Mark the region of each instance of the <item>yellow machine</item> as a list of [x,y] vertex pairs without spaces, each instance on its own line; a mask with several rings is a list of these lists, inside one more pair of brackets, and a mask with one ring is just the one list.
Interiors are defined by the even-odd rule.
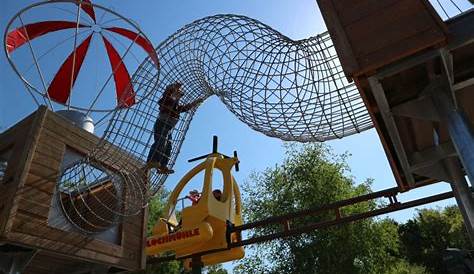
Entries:
[[[217,140],[215,137],[213,153],[193,159],[189,161],[206,159],[188,172],[179,182],[169,198],[165,214],[155,225],[153,229],[153,235],[147,239],[146,255],[158,255],[164,252],[173,251],[177,258],[212,250],[224,249],[221,251],[201,256],[202,265],[211,265],[243,258],[245,253],[243,247],[228,249],[228,244],[237,241],[240,236],[234,233],[228,235],[227,230],[228,225],[242,225],[240,190],[231,173],[234,164],[238,170],[238,159],[235,151],[233,157],[226,156],[217,152]],[[179,196],[185,186],[201,172],[204,172],[204,179],[201,197],[196,204],[183,208],[181,214],[181,221],[178,222],[175,211]],[[213,171],[222,172],[223,188],[220,201],[213,194]],[[190,258],[184,262],[186,267],[190,267]]]

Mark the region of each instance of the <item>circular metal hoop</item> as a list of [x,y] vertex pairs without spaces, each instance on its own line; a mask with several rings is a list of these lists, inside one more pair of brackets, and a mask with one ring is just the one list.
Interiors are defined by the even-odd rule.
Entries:
[[[120,63],[124,62],[128,55],[133,55],[130,50],[139,45],[142,40],[151,45],[150,41],[137,24],[112,10],[102,6],[94,4],[89,1],[73,0],[56,0],[36,3],[28,6],[17,13],[8,23],[4,33],[4,51],[8,61],[17,75],[23,82],[26,88],[37,104],[42,103],[35,97],[39,96],[50,108],[54,110],[53,104],[66,105],[68,109],[82,111],[86,113],[108,113],[122,107],[120,104],[107,106],[96,106],[97,101],[111,80],[116,72],[123,68],[118,66],[113,67],[105,82],[97,92],[96,97],[87,102],[76,105],[71,102],[70,97],[65,103],[50,97],[50,88],[55,79],[48,79],[40,63],[40,59],[46,57],[59,45],[55,45],[51,50],[46,50],[44,55],[39,56],[31,40],[46,34],[61,31],[71,31],[69,37],[60,41],[60,45],[70,41],[74,41],[74,46],[72,50],[73,60],[73,66],[80,70],[81,64],[75,64],[76,58],[80,45],[78,36],[87,36],[92,38],[97,36],[106,37],[120,36],[125,37],[129,36],[130,45],[123,45],[125,53],[120,56]],[[38,73],[40,86],[33,84],[31,80],[26,77],[15,61],[8,41],[14,30],[19,31],[18,35],[26,35],[23,47],[29,47],[33,64]],[[21,18],[25,18],[33,11],[46,8],[53,9],[59,14],[54,14],[55,18],[59,16],[68,17],[74,17],[75,21],[68,20],[64,21],[60,20],[44,21],[35,22],[28,24]],[[45,32],[30,38],[28,34],[33,31],[24,26],[36,24],[44,24],[40,27],[46,28]],[[105,22],[93,21],[87,16],[87,12],[81,12],[81,7],[87,7],[95,13],[101,14],[99,20],[109,19]],[[159,63],[156,59],[154,71],[148,71],[157,79],[159,75]],[[69,23],[75,26],[60,26],[54,27],[44,23],[61,24]],[[127,28],[121,28],[121,34],[110,23],[119,24]],[[118,102],[126,101],[130,95],[123,95],[117,98]],[[134,103],[139,103],[147,95],[142,93]],[[75,83],[75,79],[61,79],[61,81],[71,81],[71,91]],[[130,89],[134,90],[139,83],[131,82]],[[15,29],[14,23],[20,21],[20,26]],[[115,38],[114,43],[124,43]],[[136,35],[135,39],[130,38],[131,35]],[[87,52],[90,43],[85,46]],[[124,33],[124,29],[130,33]],[[158,81],[152,81],[155,85]],[[90,22],[86,22],[87,17]],[[137,60],[137,64],[141,62]]]

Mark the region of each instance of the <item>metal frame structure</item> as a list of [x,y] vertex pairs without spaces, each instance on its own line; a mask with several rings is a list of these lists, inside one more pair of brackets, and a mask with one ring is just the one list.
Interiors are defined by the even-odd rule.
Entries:
[[[460,209],[464,218],[470,239],[474,244],[474,199],[468,190],[469,186],[464,176],[465,173],[472,184],[474,180],[474,127],[462,108],[458,93],[474,87],[474,76],[471,71],[466,73],[458,69],[454,72],[453,55],[465,48],[473,49],[474,32],[466,26],[474,23],[474,12],[471,11],[455,18],[447,25],[451,35],[449,43],[443,48],[430,50],[398,62],[379,70],[375,75],[368,78],[370,88],[380,110],[388,134],[392,143],[406,179],[409,186],[414,187],[418,183],[413,174],[421,175],[433,181],[445,181],[450,182]],[[433,147],[413,154],[407,152],[400,136],[403,129],[396,125],[395,117],[404,117],[428,121],[435,121],[445,125],[450,139],[446,142],[437,144]],[[417,98],[410,100],[396,106],[390,106],[387,101],[386,92],[382,83],[384,79],[411,69],[417,66],[426,66],[430,83],[422,90]],[[461,73],[470,77],[461,81],[454,81]],[[465,107],[473,107],[469,102],[463,102]]]
[[[316,230],[344,224],[389,213],[455,197],[455,193],[451,192],[447,192],[405,202],[400,202],[398,197],[400,190],[396,187],[340,201],[315,208],[303,210],[279,216],[274,216],[258,221],[237,226],[229,225],[227,229],[229,236],[232,232],[241,235],[239,241],[234,243],[228,242],[228,248],[211,250],[177,258],[173,255],[158,257],[149,257],[146,264],[156,264],[167,261],[174,260],[180,260],[190,258],[195,262],[197,268],[199,268],[199,258],[204,255],[218,252],[235,247],[250,245],[310,232]],[[378,200],[379,199],[386,199],[387,203],[373,209],[363,212],[347,215],[342,214],[342,208],[360,203]],[[245,239],[241,236],[243,231],[268,227],[275,227],[275,225],[279,226],[281,230],[270,234],[260,235]],[[313,223],[307,223],[304,225],[293,225],[300,219],[310,216],[324,215],[328,213],[331,214],[333,218]],[[472,188],[468,191],[474,191]]]
[[[467,74],[472,76],[461,81],[455,79],[457,74],[461,73],[459,68],[455,69],[453,58],[454,52],[461,47],[468,47],[474,40],[472,29],[465,28],[474,22],[474,14],[472,10],[452,18],[448,24],[450,36],[449,42],[445,47],[425,50],[378,69],[366,78],[368,87],[376,103],[377,111],[380,116],[378,127],[383,122],[383,127],[378,129],[389,138],[401,165],[400,169],[408,183],[406,187],[402,184],[398,187],[326,205],[322,207],[270,218],[236,227],[228,227],[229,232],[237,232],[269,226],[279,226],[281,231],[265,235],[261,235],[230,244],[229,247],[249,245],[307,232],[317,229],[338,225],[403,209],[455,197],[458,203],[472,242],[474,242],[474,205],[472,191],[465,178],[465,173],[473,183],[474,131],[460,105],[457,95],[458,91],[474,86],[472,70],[462,74],[465,79]],[[445,123],[451,142],[439,143],[437,133],[433,134],[435,146],[408,155],[406,144],[399,135],[404,129],[395,118],[401,116]],[[429,83],[416,99],[407,100],[396,106],[390,105],[383,80],[388,77],[406,71],[415,66],[423,66],[428,73]],[[435,182],[433,181],[450,181],[453,191],[402,203],[397,200],[397,193]],[[341,207],[383,197],[389,200],[387,205],[365,212],[347,216],[341,216]],[[148,263],[153,264],[168,260],[190,258],[195,262],[195,274],[200,272],[199,257],[220,250],[209,250],[209,251],[180,258],[171,256],[159,258],[149,258]],[[306,216],[316,215],[324,212],[333,214],[330,220],[293,227],[293,221]],[[428,180],[416,181],[414,174],[425,176]],[[365,88],[359,83],[359,89]]]
[[[108,124],[100,144],[81,160],[66,168],[57,187],[71,186],[80,191],[88,181],[100,181],[107,168],[95,164],[107,158],[118,163],[141,162],[143,166],[125,164],[119,168],[121,174],[115,174],[118,182],[112,182],[116,190],[109,195],[121,200],[120,196],[133,197],[127,205],[119,206],[119,210],[108,208],[107,201],[90,191],[92,197],[81,197],[82,205],[75,211],[86,210],[101,221],[95,223],[83,216],[81,220],[98,229],[82,229],[84,233],[92,233],[106,229],[102,223],[114,224],[120,221],[120,217],[136,213],[147,203],[149,196],[155,194],[169,175],[152,170],[149,174],[144,168],[154,135],[154,125],[160,116],[160,101],[167,86],[176,82],[181,82],[184,95],[180,103],[184,105],[216,95],[242,121],[254,129],[267,135],[285,140],[305,142],[320,141],[339,138],[372,128],[372,123],[355,85],[348,82],[343,72],[329,34],[325,33],[306,39],[294,41],[264,24],[248,17],[235,15],[215,15],[198,20],[182,28],[160,44],[156,50],[160,63],[160,78],[156,77],[156,64],[150,56],[140,66],[130,81],[137,92],[137,104],[126,108],[118,108],[103,121]],[[168,160],[168,165],[171,169],[175,162],[196,108],[181,114],[170,136],[159,136],[172,146],[169,154],[160,151]],[[117,147],[127,153],[115,153]],[[101,212],[94,210],[98,204]]]
[[[330,140],[354,134],[371,128],[372,124],[369,116],[354,84],[348,82],[343,72],[328,32],[306,39],[294,41],[259,21],[243,16],[227,14],[203,18],[185,26],[160,44],[156,49],[160,60],[160,80],[156,89],[139,104],[130,108],[116,111],[110,120],[110,124],[102,138],[128,151],[137,158],[146,159],[153,137],[153,126],[159,115],[159,102],[167,86],[176,82],[182,83],[183,96],[181,100],[182,105],[209,98],[214,95],[219,97],[231,112],[250,127],[269,136],[291,141],[309,142]],[[174,164],[196,109],[181,114],[178,122],[171,132],[172,149],[168,159],[170,169]],[[152,64],[148,58],[135,74],[134,78],[137,83],[143,80],[142,87],[147,88],[146,79],[150,79],[150,69]],[[150,193],[156,193],[169,175],[151,172],[150,177]],[[93,157],[100,157],[100,147],[97,151],[92,153]]]
[[[15,72],[21,80],[37,105],[40,106],[40,100],[54,111],[54,103],[65,105],[69,109],[84,111],[86,115],[96,112],[108,113],[123,106],[102,106],[96,107],[97,101],[114,75],[123,68],[124,60],[130,55],[136,62],[140,62],[131,50],[134,46],[140,46],[149,50],[153,48],[147,37],[136,23],[108,8],[94,4],[89,0],[54,0],[35,3],[22,9],[13,16],[8,23],[4,33],[4,48],[7,59]],[[70,79],[57,79],[71,84],[62,88],[72,90],[74,86],[76,77],[74,70],[80,71],[82,63],[80,56],[85,55],[89,49],[89,42],[82,55],[78,50],[78,40],[87,35],[91,38],[96,35],[107,41],[106,37],[114,39],[114,41],[126,50],[120,57],[120,62],[112,64],[112,71],[98,90],[97,94],[92,98],[90,106],[77,105],[72,103],[70,95],[64,103],[52,97],[53,93],[50,89],[56,72],[45,73],[41,63],[47,57],[51,57],[54,49],[70,40],[74,41],[71,54],[71,71],[66,74]],[[40,48],[33,42],[36,38],[50,33],[70,29],[74,34],[63,40],[56,41],[57,45],[46,50]],[[22,44],[27,44],[32,58],[32,64],[25,69],[25,60],[16,60],[13,52]],[[53,14],[65,21],[38,21],[32,22],[25,20],[33,14],[40,18],[44,17],[40,10],[45,10],[49,17]],[[37,83],[25,75],[34,66],[41,81],[41,86],[37,88]],[[151,50],[152,59],[155,64],[155,77],[158,78],[159,73],[159,62],[155,53]],[[126,45],[112,35],[116,34],[128,38],[130,43]],[[120,102],[129,99],[124,96],[116,99]],[[127,84],[131,90],[135,87],[132,82]],[[113,45],[109,43],[112,51],[117,51]],[[63,66],[69,68],[65,62]],[[20,41],[20,45],[15,44]]]

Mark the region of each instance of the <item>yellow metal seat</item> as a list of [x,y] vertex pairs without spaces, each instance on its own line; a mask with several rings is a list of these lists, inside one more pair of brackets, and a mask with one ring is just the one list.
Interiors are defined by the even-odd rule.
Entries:
[[[229,242],[234,242],[238,240],[238,235],[232,234],[227,236],[227,227],[229,222],[234,225],[242,225],[240,191],[231,173],[233,166],[238,163],[237,157],[225,157],[218,153],[212,153],[205,160],[190,171],[183,177],[171,194],[165,211],[167,215],[164,220],[158,221],[153,228],[153,235],[147,239],[146,255],[156,255],[168,251],[174,251],[177,258],[206,251],[218,249],[227,249],[222,251],[202,256],[201,260],[205,266],[243,258],[244,254],[243,247],[228,249]],[[188,183],[201,172],[204,172],[204,179],[201,197],[197,204],[183,208],[181,214],[181,224],[177,221],[175,210],[179,195]],[[212,180],[214,171],[222,172],[223,184],[221,199],[217,200],[213,195]],[[169,228],[174,227],[180,226],[178,230]],[[185,261],[185,266],[189,266],[189,261]]]

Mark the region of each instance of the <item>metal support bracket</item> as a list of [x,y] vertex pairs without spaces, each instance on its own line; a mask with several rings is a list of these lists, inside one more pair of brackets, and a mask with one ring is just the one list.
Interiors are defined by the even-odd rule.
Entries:
[[[449,83],[450,80],[440,76],[436,77],[438,78],[433,78],[429,85],[426,86],[421,92],[419,97],[415,99],[409,101],[393,107],[392,112],[394,115],[425,120],[436,121],[442,121],[442,115],[436,105],[434,96],[440,92],[449,88],[450,84]],[[454,91],[452,92],[453,100],[455,100]]]

